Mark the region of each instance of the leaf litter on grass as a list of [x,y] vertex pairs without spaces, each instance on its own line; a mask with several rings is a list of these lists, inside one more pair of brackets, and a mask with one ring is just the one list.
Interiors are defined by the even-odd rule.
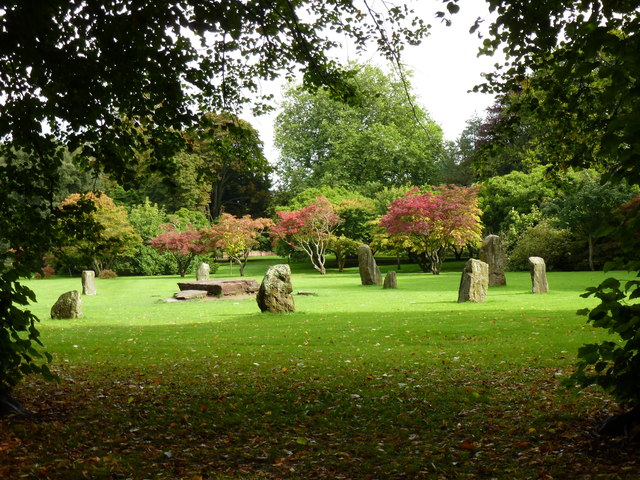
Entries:
[[0,445],[0,478],[67,478],[72,473],[81,478],[216,478],[220,473],[230,478],[347,478],[632,478],[640,464],[637,449],[619,440],[606,442],[592,435],[603,408],[613,411],[618,407],[594,391],[576,396],[559,387],[552,368],[494,372],[428,369],[352,370],[342,375],[315,377],[289,371],[239,377],[231,371],[213,378],[206,370],[187,377],[174,372],[168,375],[163,366],[163,375],[154,375],[154,370],[119,372],[104,378],[90,369],[63,370],[66,381],[60,385],[28,383],[20,387],[21,397],[30,399],[29,407],[37,413],[33,419],[3,418]]

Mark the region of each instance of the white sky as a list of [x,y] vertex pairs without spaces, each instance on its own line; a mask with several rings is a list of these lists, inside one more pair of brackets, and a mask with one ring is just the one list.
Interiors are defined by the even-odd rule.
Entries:
[[[491,95],[469,92],[475,85],[483,82],[482,73],[491,71],[497,60],[493,58],[476,56],[481,42],[476,33],[469,35],[469,29],[478,16],[487,19],[489,15],[486,3],[482,0],[459,0],[460,12],[453,17],[453,23],[449,28],[435,16],[436,12],[445,8],[445,4],[438,0],[405,0],[427,24],[431,24],[430,35],[418,47],[407,47],[403,53],[403,61],[412,72],[411,85],[420,105],[426,108],[432,119],[442,127],[445,139],[455,140],[464,128],[466,121],[476,113],[482,117],[486,108],[492,104],[494,99]],[[265,146],[265,154],[271,163],[276,161],[278,153],[273,146],[273,123],[278,113],[278,111],[258,117],[244,116],[258,131]],[[342,52],[342,61],[355,60],[377,64],[386,71],[390,68],[375,53],[368,56],[356,56],[355,48],[346,47]],[[276,94],[276,100],[280,99],[280,83],[263,84],[263,89]],[[485,29],[489,22],[484,21]]]

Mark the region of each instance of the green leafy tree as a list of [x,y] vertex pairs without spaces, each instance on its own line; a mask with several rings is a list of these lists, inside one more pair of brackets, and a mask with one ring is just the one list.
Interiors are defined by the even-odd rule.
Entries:
[[482,120],[477,114],[466,121],[465,127],[458,138],[453,142],[448,142],[445,146],[443,155],[439,163],[439,181],[443,184],[453,184],[463,186],[469,186],[473,184],[475,179],[475,175],[472,167],[472,163],[476,154],[479,137],[480,128],[482,124]]
[[149,275],[170,274],[174,269],[174,261],[170,254],[159,252],[150,245],[152,239],[162,232],[161,225],[166,224],[168,220],[167,213],[155,203],[151,203],[148,198],[143,203],[129,208],[129,221],[135,230],[142,238],[142,242],[137,248],[134,254],[116,261],[114,268],[116,272],[135,275]]
[[357,69],[351,83],[364,93],[357,101],[346,103],[338,101],[325,89],[309,92],[299,87],[291,87],[285,93],[283,111],[276,120],[275,133],[276,145],[280,151],[278,170],[284,189],[296,193],[306,188],[327,185],[347,187],[358,189],[372,183],[379,185],[425,184],[434,182],[437,171],[436,163],[442,151],[442,134],[440,129],[414,101],[407,98],[406,88],[410,88],[406,82],[382,72],[379,68],[368,65],[352,65]]
[[520,235],[508,254],[508,263],[510,268],[514,270],[528,270],[529,266],[528,257],[537,256],[544,258],[546,266],[548,270],[560,269],[567,269],[573,261],[570,259],[571,251],[570,244],[573,236],[569,230],[558,228],[552,224],[552,219],[544,219],[532,227],[524,230]]
[[478,193],[479,205],[482,212],[482,219],[486,232],[496,234],[509,229],[509,222],[512,217],[509,212],[515,211],[519,214],[528,214],[535,208],[539,208],[551,198],[557,196],[558,186],[546,177],[546,167],[538,167],[529,173],[514,171],[506,175],[493,177],[482,182]]
[[357,254],[359,245],[362,243],[342,235],[336,236],[331,237],[328,248],[328,249],[334,253],[336,257],[336,261],[339,272],[343,272],[347,258],[350,256]]
[[556,218],[559,225],[587,239],[589,268],[595,271],[594,258],[594,244],[599,227],[605,223],[620,206],[628,201],[637,193],[637,189],[630,188],[626,183],[601,182],[600,174],[592,170],[585,170],[568,176],[564,182],[558,196],[545,204],[544,211],[548,215]]
[[92,268],[98,276],[105,269],[110,269],[117,259],[132,254],[141,243],[142,239],[136,232],[130,223],[126,209],[121,206],[116,206],[112,199],[102,192],[85,194],[73,194],[67,197],[60,205],[61,211],[69,210],[78,211],[78,204],[84,202],[92,203],[93,209],[85,215],[89,216],[85,221],[85,225],[95,225],[93,232],[78,228],[78,219],[72,219],[70,224],[63,224],[71,219],[67,215],[60,220],[64,223],[59,227],[65,234],[66,243],[57,245],[54,251],[61,257],[72,260],[79,268]]
[[210,192],[208,206],[211,217],[215,220],[223,212],[241,215],[257,211],[264,212],[270,185],[269,175],[272,169],[263,153],[263,145],[256,130],[247,122],[229,114],[215,114],[209,113],[202,116],[198,126],[190,135],[191,154],[196,165],[197,181],[206,183]]

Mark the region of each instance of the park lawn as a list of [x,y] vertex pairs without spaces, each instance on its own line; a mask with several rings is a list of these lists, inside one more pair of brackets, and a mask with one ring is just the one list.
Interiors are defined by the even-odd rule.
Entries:
[[[583,475],[600,475],[604,478],[633,478],[640,467],[638,454],[615,443],[605,449],[592,435],[596,423],[619,407],[600,391],[572,392],[558,385],[571,371],[578,346],[605,338],[574,313],[596,302],[579,296],[587,286],[598,284],[606,275],[596,272],[549,272],[550,294],[531,295],[528,272],[508,273],[508,286],[492,288],[485,303],[456,303],[461,263],[450,263],[440,276],[423,274],[404,264],[398,275],[398,290],[361,286],[356,268],[322,276],[301,265],[293,265],[293,291],[313,291],[317,296],[296,296],[297,312],[283,315],[261,314],[253,298],[163,303],[177,288],[178,277],[97,279],[98,296],[83,297],[85,317],[79,320],[50,320],[48,310],[60,293],[81,287],[78,277],[28,281],[39,301],[31,309],[41,318],[40,331],[62,383],[53,385],[32,377],[17,389],[16,396],[37,414],[35,419],[4,419],[0,425],[0,478],[115,478],[148,479],[250,478],[577,478]],[[260,280],[271,258],[251,261],[247,275]],[[225,265],[215,277],[229,276]]]

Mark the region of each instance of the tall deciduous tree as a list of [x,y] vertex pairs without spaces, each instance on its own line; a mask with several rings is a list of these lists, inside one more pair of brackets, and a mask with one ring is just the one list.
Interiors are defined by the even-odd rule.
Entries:
[[398,235],[404,245],[417,259],[423,271],[429,270],[434,274],[440,274],[445,249],[455,246],[461,247],[470,244],[478,244],[481,239],[481,225],[479,219],[480,211],[477,206],[477,187],[440,186],[432,192],[421,193],[416,189],[407,193],[405,197],[396,200],[390,204],[388,213],[380,219],[380,225],[384,227],[389,235]]
[[453,142],[448,142],[445,146],[445,151],[439,164],[440,173],[438,178],[442,184],[453,184],[463,186],[469,186],[473,184],[475,179],[475,175],[472,167],[472,163],[476,154],[480,132],[480,127],[484,121],[476,114],[467,120],[465,127],[458,138]]
[[270,230],[275,242],[286,242],[295,247],[302,249],[308,256],[315,269],[322,274],[326,274],[325,261],[325,255],[329,246],[335,230],[340,221],[339,216],[335,213],[331,204],[323,197],[318,197],[313,203],[295,211],[282,211],[276,212],[280,220]]
[[630,200],[638,192],[624,183],[618,183],[614,184],[601,182],[600,175],[591,169],[572,174],[568,177],[559,193],[557,198],[545,204],[544,212],[555,217],[560,226],[569,229],[575,234],[587,239],[588,251],[588,263],[591,270],[595,270],[594,259],[594,243],[599,227],[606,223],[620,206]]
[[434,183],[437,172],[436,163],[442,152],[442,132],[423,109],[407,98],[405,84],[393,76],[384,74],[379,68],[368,65],[356,65],[357,71],[351,82],[365,93],[358,101],[347,103],[337,101],[327,90],[321,89],[311,93],[299,87],[291,87],[286,93],[282,112],[276,120],[275,135],[276,145],[280,150],[278,170],[285,189],[292,190],[296,193],[305,188],[326,185],[361,188],[367,184],[386,185],[398,185],[409,183],[418,185]]
[[[270,185],[269,176],[272,170],[263,153],[263,145],[256,130],[247,122],[232,115],[207,113],[202,117],[198,126],[190,136],[191,154],[196,157],[198,180],[210,186],[210,198],[208,204],[211,217],[215,219],[224,211],[241,215],[248,213],[248,208],[253,205],[252,211],[265,210],[265,194],[258,195],[258,190],[268,190]],[[262,200],[262,205],[258,204]]]
[[249,214],[239,218],[227,213],[223,213],[219,218],[217,223],[204,232],[204,236],[210,243],[214,247],[223,251],[229,258],[232,261],[239,265],[240,275],[244,276],[244,269],[248,261],[249,255],[254,248],[260,243],[259,237],[265,230],[273,225],[273,220],[266,218],[252,218]]

